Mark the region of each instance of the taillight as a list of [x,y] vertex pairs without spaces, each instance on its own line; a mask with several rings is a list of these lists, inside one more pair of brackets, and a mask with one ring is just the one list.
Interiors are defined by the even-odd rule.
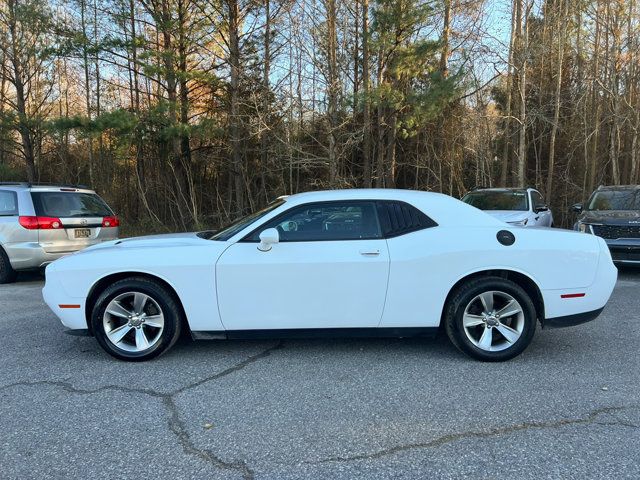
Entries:
[[26,229],[32,230],[35,229],[59,229],[63,228],[62,223],[59,218],[51,217],[27,216],[20,216],[19,221],[20,225]]
[[107,216],[109,217],[104,217],[102,223],[102,227],[118,227],[119,225],[119,219],[115,216]]

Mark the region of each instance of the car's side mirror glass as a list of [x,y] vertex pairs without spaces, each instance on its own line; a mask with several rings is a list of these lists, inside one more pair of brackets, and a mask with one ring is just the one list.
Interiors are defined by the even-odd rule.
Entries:
[[581,213],[583,210],[583,205],[580,203],[575,203],[571,208],[572,211],[577,213]]
[[545,211],[548,211],[549,209],[550,208],[546,205],[537,205],[534,210],[537,214],[538,213]]
[[275,228],[268,228],[260,233],[259,237],[260,241],[258,248],[261,251],[265,252],[271,250],[273,244],[279,243],[279,231]]

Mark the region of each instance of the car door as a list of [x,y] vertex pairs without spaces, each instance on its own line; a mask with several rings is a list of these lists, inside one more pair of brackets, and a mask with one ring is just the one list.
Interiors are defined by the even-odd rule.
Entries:
[[[337,201],[333,202],[312,203],[294,207],[264,224],[225,251],[216,264],[216,277],[219,311],[226,330],[274,329],[361,328],[378,326],[384,306],[389,272],[389,258],[386,240],[382,236],[380,224],[374,201]],[[268,228],[277,228],[280,240],[268,251],[259,251],[259,233]]]
[[[533,218],[535,222],[535,226],[541,226],[550,227],[552,223],[552,219],[551,212],[549,208],[546,204],[541,194],[535,190],[531,190],[531,203],[533,214]],[[536,209],[538,210],[536,213]]]

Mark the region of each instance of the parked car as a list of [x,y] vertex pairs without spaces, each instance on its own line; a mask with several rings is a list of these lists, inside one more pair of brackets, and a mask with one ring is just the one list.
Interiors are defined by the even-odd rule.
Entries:
[[112,240],[118,238],[119,221],[107,204],[92,190],[79,186],[0,182],[0,284],[14,281],[17,271],[38,269],[65,255],[106,240]]
[[480,188],[467,193],[461,200],[468,204],[485,211],[496,218],[511,225],[532,227],[539,226],[549,227],[553,226],[553,218],[552,213],[539,192],[532,188]]
[[284,198],[220,231],[155,236],[105,242],[54,262],[47,267],[43,295],[50,308],[74,334],[91,334],[110,355],[126,360],[147,360],[171,348],[183,328],[199,339],[342,336],[413,336],[434,333],[442,324],[452,342],[465,353],[482,361],[504,361],[521,353],[532,340],[538,320],[546,327],[575,325],[593,319],[602,311],[615,285],[617,273],[604,239],[563,230],[511,228],[481,211],[446,195],[416,191],[367,189],[303,193]]
[[629,186],[601,186],[593,192],[586,204],[574,204],[572,210],[580,214],[573,228],[581,232],[593,234],[604,238],[611,252],[614,262],[619,264],[640,265],[640,185],[631,185]]

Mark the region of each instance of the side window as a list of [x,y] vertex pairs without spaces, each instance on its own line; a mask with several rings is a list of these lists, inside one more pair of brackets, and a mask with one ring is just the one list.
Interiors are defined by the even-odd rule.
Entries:
[[536,191],[532,191],[531,193],[532,203],[532,209],[546,205],[545,204],[544,199],[540,193]]
[[242,241],[259,242],[259,233],[268,228],[276,228],[279,233],[281,242],[312,241],[326,241],[372,239],[382,238],[382,234],[376,213],[374,202],[358,201],[347,201],[343,202],[330,202],[309,204],[295,207],[264,224]]
[[396,201],[378,201],[377,206],[380,219],[380,223],[385,237],[394,237],[419,230],[437,226],[437,223],[417,208],[404,202]]
[[15,192],[11,191],[4,190],[0,190],[0,216],[13,216],[18,215],[17,196]]

